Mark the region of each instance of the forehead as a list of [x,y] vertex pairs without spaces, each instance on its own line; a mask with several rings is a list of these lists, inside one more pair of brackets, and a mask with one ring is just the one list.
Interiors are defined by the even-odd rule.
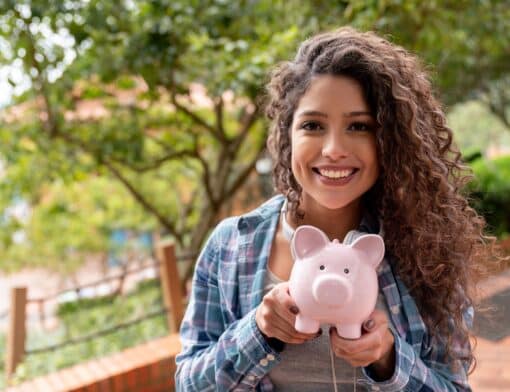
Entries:
[[365,100],[363,91],[361,85],[354,79],[346,76],[320,75],[312,79],[308,88],[298,102],[296,110],[294,114],[298,115],[303,112],[308,111],[319,111],[327,113],[342,112],[346,113],[360,111],[369,111],[368,103]]

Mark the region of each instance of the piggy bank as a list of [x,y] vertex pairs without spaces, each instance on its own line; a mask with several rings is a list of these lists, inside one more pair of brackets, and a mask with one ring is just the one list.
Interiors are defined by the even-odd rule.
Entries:
[[336,240],[330,241],[324,232],[312,226],[301,226],[296,229],[291,241],[291,250],[294,262],[289,281],[289,292],[299,309],[295,322],[295,330],[305,333],[316,333],[322,323],[335,325],[339,335],[344,338],[355,339],[360,338],[362,324],[374,310],[378,294],[378,284],[376,268],[383,258],[385,250],[383,239],[377,235],[369,234],[359,237],[350,245],[345,245]]

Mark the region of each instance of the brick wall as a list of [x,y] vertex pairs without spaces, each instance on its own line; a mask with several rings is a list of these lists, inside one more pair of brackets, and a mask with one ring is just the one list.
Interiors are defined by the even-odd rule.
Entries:
[[87,362],[38,378],[17,386],[9,388],[6,392],[168,392],[174,390],[175,355],[180,351],[180,344],[177,333],[169,336],[151,341],[147,343],[100,359]]

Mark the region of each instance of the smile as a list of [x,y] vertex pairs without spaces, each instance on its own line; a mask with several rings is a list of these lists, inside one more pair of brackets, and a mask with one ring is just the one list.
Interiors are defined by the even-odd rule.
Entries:
[[334,170],[322,169],[318,169],[319,174],[320,174],[325,177],[329,178],[334,179],[344,178],[349,176],[354,173],[354,169],[342,170]]
[[354,173],[359,170],[355,168],[347,169],[341,169],[321,168],[313,168],[313,171],[324,177],[328,179],[334,180],[338,180],[347,178],[354,174]]

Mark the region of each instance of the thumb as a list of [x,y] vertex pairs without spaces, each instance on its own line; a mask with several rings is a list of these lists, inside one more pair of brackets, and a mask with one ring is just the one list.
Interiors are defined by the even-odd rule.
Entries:
[[370,318],[363,323],[363,328],[368,332],[369,332],[373,329],[374,329],[376,323],[375,322],[372,318]]

